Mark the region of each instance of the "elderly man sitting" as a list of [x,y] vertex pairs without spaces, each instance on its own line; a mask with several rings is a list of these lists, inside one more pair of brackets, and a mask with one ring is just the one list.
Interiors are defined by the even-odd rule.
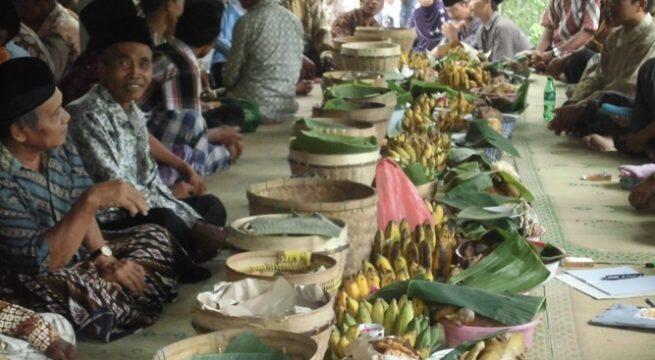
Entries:
[[67,141],[68,113],[61,107],[62,93],[56,89],[53,75],[45,63],[35,58],[11,59],[0,66],[0,256],[0,298],[38,311],[53,312],[66,317],[79,332],[108,341],[154,323],[158,318],[164,303],[173,299],[177,293],[171,244],[166,231],[151,225],[137,227],[109,235],[101,232],[95,217],[97,211],[113,207],[126,209],[131,215],[148,212],[146,201],[131,185],[119,180],[94,185],[85,171],[73,143]]
[[[142,224],[156,224],[165,227],[182,246],[195,260],[201,261],[213,258],[227,235],[219,226],[223,226],[226,220],[225,208],[215,196],[202,194],[205,188],[198,174],[182,159],[169,151],[155,138],[148,133],[145,116],[134,102],[142,97],[152,78],[152,57],[150,33],[146,21],[134,15],[118,21],[116,30],[105,39],[100,68],[101,82],[83,97],[70,104],[67,108],[72,115],[71,134],[89,175],[97,182],[122,179],[130,183],[144,196],[151,211],[147,214],[130,218],[124,211],[113,210],[101,219],[101,225],[107,230],[116,230]],[[158,166],[156,161],[177,169],[187,181],[177,183],[184,192],[193,196],[178,200],[158,176]],[[210,276],[210,272],[197,267],[198,273],[188,281],[199,281]]]

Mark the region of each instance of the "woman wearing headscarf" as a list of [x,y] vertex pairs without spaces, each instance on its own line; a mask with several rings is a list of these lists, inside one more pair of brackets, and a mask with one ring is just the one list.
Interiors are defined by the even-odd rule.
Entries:
[[414,51],[429,51],[436,47],[441,41],[443,37],[441,30],[443,25],[447,22],[448,18],[442,0],[418,0],[420,6],[414,9],[408,21],[407,26],[416,30],[417,35],[417,39],[414,45]]

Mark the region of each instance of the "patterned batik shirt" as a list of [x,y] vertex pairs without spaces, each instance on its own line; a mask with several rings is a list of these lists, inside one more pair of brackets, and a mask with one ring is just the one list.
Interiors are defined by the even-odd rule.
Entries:
[[586,31],[593,33],[599,28],[600,8],[601,0],[551,0],[549,5],[545,10],[542,17],[541,24],[544,28],[553,29],[552,47],[558,47],[565,42],[581,31]]
[[[79,151],[82,160],[89,175],[97,182],[101,182],[119,179],[131,183],[145,198],[150,208],[167,208],[173,211],[190,226],[201,217],[191,207],[175,198],[159,177],[157,164],[150,154],[149,136],[144,115],[133,101],[127,111],[115,101],[107,88],[99,84],[83,97],[68,105],[67,109],[71,116],[70,133]],[[100,221],[112,221],[129,216],[124,210],[117,210],[101,217]]]
[[282,0],[280,4],[298,17],[302,24],[304,32],[305,49],[314,48],[319,55],[327,51],[331,51],[331,47],[330,28],[327,22],[327,16],[321,0]]
[[365,27],[380,27],[379,23],[374,19],[364,15],[363,9],[356,9],[339,16],[332,24],[332,37],[334,38],[354,35],[355,31],[358,26]]
[[228,96],[252,100],[259,105],[264,122],[278,122],[292,119],[298,108],[295,96],[295,87],[300,74],[303,52],[303,29],[296,16],[272,0],[261,0],[237,21],[233,35],[233,45],[227,62],[223,70],[223,80]]
[[49,271],[50,248],[45,238],[45,233],[59,222],[69,211],[80,195],[93,184],[86,172],[74,146],[69,139],[64,146],[47,151],[42,158],[42,172],[36,172],[23,166],[6,147],[0,144],[0,259],[0,272],[16,272],[28,274],[37,274]]
[[80,54],[80,30],[79,19],[76,14],[57,3],[55,7],[41,25],[37,32],[39,37],[51,55],[55,67],[54,74],[56,79],[61,79],[66,73],[76,59]]
[[0,334],[24,340],[41,352],[45,352],[51,344],[60,338],[60,336],[54,327],[40,315],[26,308],[0,300]]
[[49,51],[35,32],[25,24],[21,23],[19,33],[13,40],[14,43],[27,51],[31,57],[34,57],[39,59],[46,63],[53,73],[55,72],[55,66]]

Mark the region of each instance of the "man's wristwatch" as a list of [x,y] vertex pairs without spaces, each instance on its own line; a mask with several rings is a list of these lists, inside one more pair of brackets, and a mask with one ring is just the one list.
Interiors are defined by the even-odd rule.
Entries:
[[561,50],[559,48],[555,47],[553,47],[552,51],[555,58],[559,58],[561,55]]
[[91,258],[94,259],[101,255],[108,257],[111,257],[113,254],[111,248],[105,245],[98,249],[92,252],[90,255]]

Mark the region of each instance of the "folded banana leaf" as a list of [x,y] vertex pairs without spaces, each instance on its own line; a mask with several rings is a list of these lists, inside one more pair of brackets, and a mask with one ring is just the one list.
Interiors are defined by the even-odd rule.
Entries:
[[483,120],[475,120],[469,123],[469,127],[466,136],[466,146],[474,148],[481,148],[492,147],[517,157],[521,157],[517,150],[508,139],[496,131],[488,125],[487,121]]
[[419,163],[413,163],[413,164],[403,167],[403,170],[406,176],[411,180],[413,184],[417,186],[425,184],[434,180],[434,176],[429,176],[425,168]]
[[[459,95],[459,91],[445,85],[439,83],[431,82],[426,82],[418,80],[413,79],[410,83],[410,91],[413,97],[416,98],[423,94],[445,93],[451,97]],[[468,91],[464,91],[465,98],[469,101],[474,101],[478,98],[476,95]]]
[[493,161],[485,152],[469,148],[463,147],[455,147],[450,150],[449,154],[448,161],[450,167],[455,167],[465,162],[477,162],[482,166],[488,169],[492,165]]
[[404,89],[401,85],[396,82],[392,81],[387,82],[389,89],[395,92],[397,99],[397,107],[401,107],[408,103],[410,103],[414,100],[411,92]]
[[348,126],[347,125],[334,122],[327,122],[319,121],[312,119],[303,119],[305,118],[297,120],[297,122],[301,122],[305,124],[310,130],[313,129],[325,129],[330,128],[335,129],[348,128]]
[[254,360],[258,359],[269,360],[287,360],[291,358],[262,342],[256,335],[250,332],[244,332],[231,339],[223,353],[195,355],[190,360]]
[[456,209],[461,210],[474,206],[484,207],[497,206],[512,202],[518,203],[519,200],[512,198],[485,192],[473,192],[469,193],[455,195],[450,193],[438,200],[441,202]]
[[353,99],[363,99],[373,97],[384,94],[390,91],[390,90],[386,88],[357,83],[346,83],[333,86],[327,90],[325,95],[330,98]]
[[352,102],[350,102],[340,98],[335,98],[325,102],[322,109],[329,110],[336,110],[349,111],[361,109],[363,108],[363,105]]
[[261,121],[261,115],[259,106],[254,102],[250,100],[242,98],[229,98],[225,97],[220,99],[220,102],[224,104],[234,104],[238,105],[243,109],[244,113],[244,124],[242,130],[245,133],[249,133],[254,132],[259,125]]
[[305,152],[313,154],[331,155],[344,154],[354,154],[372,152],[379,150],[377,140],[374,136],[368,137],[356,137],[332,135],[323,134],[315,130],[309,131],[302,131],[298,136],[291,138],[290,147],[292,150]]
[[446,190],[446,193],[455,197],[465,195],[471,193],[477,193],[483,191],[490,188],[494,185],[490,175],[487,171],[476,175],[472,177],[466,179],[458,183],[451,188]]
[[427,302],[446,304],[468,308],[479,314],[498,321],[507,325],[518,325],[527,323],[533,320],[537,313],[544,309],[545,297],[518,295],[511,295],[496,293],[477,288],[422,280],[410,280],[408,281],[398,281],[390,284],[375,293],[374,298],[382,298],[388,301],[399,298],[404,294],[411,298],[419,298]]
[[517,233],[495,229],[505,239],[497,248],[479,262],[449,279],[450,284],[459,284],[494,292],[515,294],[527,291],[539,285],[549,277],[550,273],[528,242]]
[[504,171],[499,171],[495,173],[501,177],[504,182],[514,187],[518,192],[521,198],[528,202],[534,202],[534,197],[532,193],[512,175]]

